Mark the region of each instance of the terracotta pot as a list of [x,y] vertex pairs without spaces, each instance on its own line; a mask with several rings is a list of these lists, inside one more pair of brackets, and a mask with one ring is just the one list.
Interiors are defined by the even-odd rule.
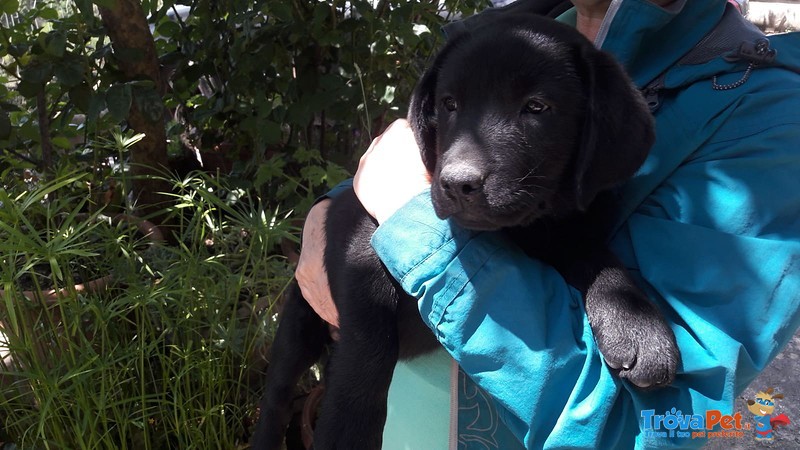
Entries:
[[304,403],[301,417],[302,419],[301,431],[303,443],[306,449],[311,449],[313,444],[314,425],[316,421],[318,409],[323,396],[325,389],[323,384],[319,384],[311,390]]
[[[111,284],[113,280],[113,275],[107,275],[87,282],[74,285],[72,289],[64,288],[59,290],[51,289],[41,293],[41,299],[50,304],[67,295],[73,291],[79,293],[88,293],[101,291]],[[130,223],[136,226],[137,230],[152,243],[163,242],[164,238],[163,234],[159,228],[151,222],[132,215],[122,214],[118,214],[112,218],[112,223]],[[37,291],[23,291],[23,295],[32,300],[39,298]],[[0,297],[4,297],[4,290],[0,289]],[[0,328],[2,328],[2,322],[0,322]]]

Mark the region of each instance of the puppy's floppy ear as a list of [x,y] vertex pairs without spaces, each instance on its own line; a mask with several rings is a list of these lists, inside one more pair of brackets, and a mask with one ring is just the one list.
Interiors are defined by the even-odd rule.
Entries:
[[451,40],[436,56],[433,63],[425,72],[418,82],[412,94],[408,114],[408,119],[421,153],[422,159],[429,173],[433,174],[436,166],[437,125],[436,108],[436,90],[439,79],[439,71],[447,56],[455,45],[455,40]]
[[587,44],[580,51],[588,102],[583,130],[581,146],[575,165],[575,191],[579,208],[586,209],[599,192],[609,189],[634,175],[645,159],[655,139],[654,121],[644,100],[619,63],[609,54]]

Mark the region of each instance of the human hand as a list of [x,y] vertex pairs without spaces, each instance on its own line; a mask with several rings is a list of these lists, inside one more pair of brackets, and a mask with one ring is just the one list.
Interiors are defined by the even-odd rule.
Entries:
[[360,160],[353,184],[356,195],[368,213],[381,223],[412,198],[430,186],[431,179],[422,161],[419,149],[412,131],[407,121],[402,118],[391,124],[382,134],[373,140],[372,144]]
[[[430,185],[430,177],[422,162],[418,147],[407,121],[401,119],[394,122],[379,136],[373,142],[361,159],[354,181],[355,192],[365,209],[381,223],[414,196]],[[322,200],[309,211],[304,225],[301,251],[295,275],[304,298],[319,316],[329,324],[334,338],[338,335],[339,318],[337,309],[333,301],[324,264],[324,255],[326,242],[325,229],[325,218],[331,200]]]
[[303,228],[302,245],[299,259],[295,273],[296,278],[303,296],[315,312],[330,325],[331,334],[334,339],[338,339],[339,316],[331,294],[327,273],[324,264],[324,254],[326,246],[325,221],[330,200],[326,199],[321,201],[311,208],[308,214]]

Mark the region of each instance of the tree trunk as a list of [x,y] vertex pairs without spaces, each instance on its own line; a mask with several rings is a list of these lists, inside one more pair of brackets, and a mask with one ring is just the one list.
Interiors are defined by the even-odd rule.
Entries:
[[53,151],[52,142],[50,138],[50,128],[49,113],[47,108],[46,95],[44,89],[37,94],[37,108],[41,145],[41,170],[45,173],[47,178],[51,179],[53,172]]
[[163,176],[168,165],[165,125],[163,115],[164,109],[163,102],[153,100],[160,99],[165,91],[165,84],[162,78],[153,37],[148,26],[147,21],[139,0],[116,0],[115,7],[99,7],[102,21],[110,38],[120,68],[128,80],[151,80],[154,84],[157,95],[144,96],[142,90],[134,88],[134,96],[127,121],[130,128],[138,133],[142,133],[146,136],[131,149],[133,192],[137,207],[159,225],[163,225],[163,218],[158,215],[170,198],[159,193],[170,191],[169,183],[151,177],[152,175]]

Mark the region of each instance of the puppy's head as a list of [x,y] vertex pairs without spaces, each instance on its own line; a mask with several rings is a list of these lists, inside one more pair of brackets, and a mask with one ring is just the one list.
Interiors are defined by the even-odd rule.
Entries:
[[644,160],[654,139],[652,118],[643,100],[622,69],[608,54],[600,51],[571,27],[534,15],[519,15],[488,23],[447,43],[419,82],[412,97],[409,118],[425,163],[433,178],[432,199],[437,214],[442,218],[451,217],[465,228],[489,230],[528,224],[544,216],[557,216],[586,209],[599,192],[610,188],[633,175]]

